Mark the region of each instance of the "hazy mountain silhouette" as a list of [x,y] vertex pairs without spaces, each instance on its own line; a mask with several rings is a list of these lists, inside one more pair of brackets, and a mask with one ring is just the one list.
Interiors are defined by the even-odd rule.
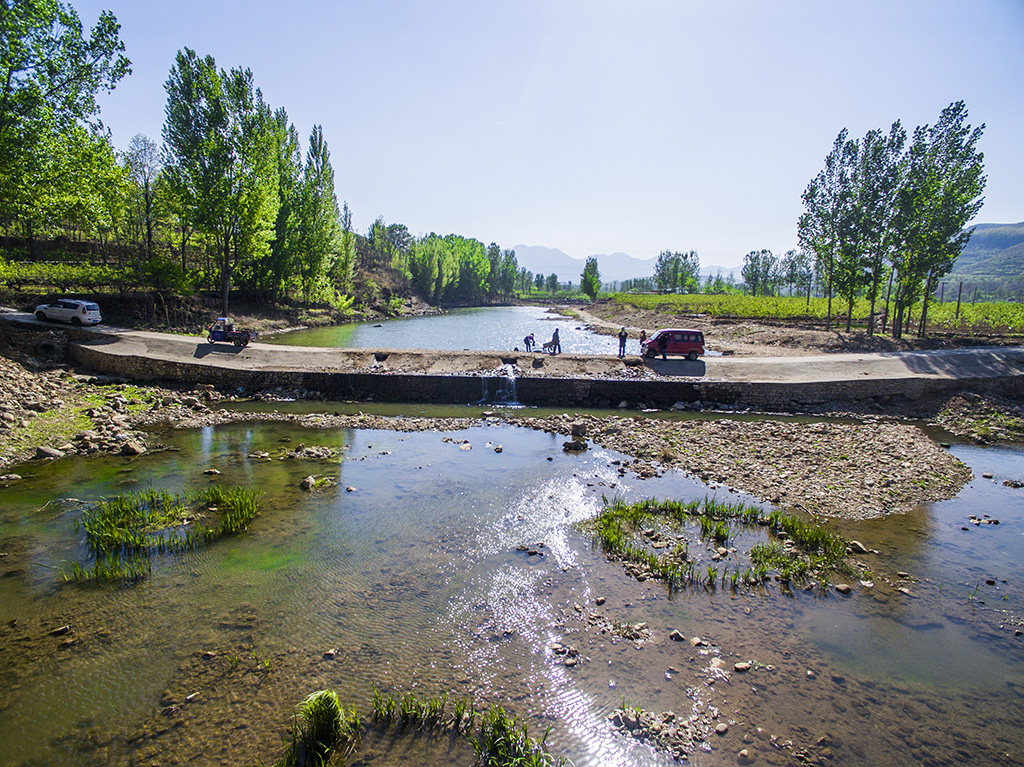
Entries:
[[[540,273],[547,275],[554,272],[562,282],[569,281],[579,284],[586,258],[574,258],[559,250],[540,246],[531,246],[519,244],[514,247],[519,266],[527,269],[535,274]],[[622,252],[608,254],[595,254],[602,282],[606,283],[653,276],[656,258],[639,259]],[[713,277],[720,272],[725,279],[733,272],[739,280],[739,268],[701,264],[701,273],[705,275],[709,274]]]

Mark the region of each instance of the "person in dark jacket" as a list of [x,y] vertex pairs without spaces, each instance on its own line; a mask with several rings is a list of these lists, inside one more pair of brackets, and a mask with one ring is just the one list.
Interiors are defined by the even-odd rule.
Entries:
[[621,358],[625,356],[626,352],[626,344],[628,337],[625,327],[623,326],[618,334],[619,345],[618,356]]
[[658,350],[659,348],[663,360],[667,360],[668,333],[661,333],[658,337],[657,342]]

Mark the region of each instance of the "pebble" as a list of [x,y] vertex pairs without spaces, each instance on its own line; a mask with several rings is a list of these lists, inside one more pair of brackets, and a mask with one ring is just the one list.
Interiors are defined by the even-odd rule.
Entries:
[[600,596],[595,599],[595,604],[599,606],[603,605],[606,601],[605,597],[601,596]]
[[716,725],[715,730],[716,734],[723,735],[727,733],[729,728],[727,723],[720,723]]
[[749,661],[742,661],[734,664],[734,670],[737,672],[742,673],[746,672],[750,670],[752,665]]
[[669,638],[674,641],[683,641],[685,638],[683,634],[674,628],[669,634]]
[[842,594],[847,595],[851,593],[852,589],[849,584],[842,583],[835,586],[836,591]]

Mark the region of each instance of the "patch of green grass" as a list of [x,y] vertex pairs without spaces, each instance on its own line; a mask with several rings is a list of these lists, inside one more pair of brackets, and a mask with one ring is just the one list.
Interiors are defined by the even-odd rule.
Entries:
[[[775,510],[766,514],[759,509],[741,504],[722,503],[706,497],[700,501],[683,502],[648,499],[632,504],[617,500],[610,504],[606,501],[601,513],[592,523],[596,540],[607,554],[625,561],[641,564],[655,576],[667,582],[670,588],[699,585],[712,589],[720,582],[734,588],[767,580],[770,569],[775,570],[783,581],[819,575],[828,571],[849,571],[845,561],[846,541],[823,527]],[[701,536],[723,543],[734,537],[730,521],[749,526],[765,527],[774,538],[791,540],[792,548],[786,548],[776,540],[755,545],[750,552],[752,569],[730,574],[727,568],[709,567],[703,571],[697,569],[681,543],[662,555],[651,549],[641,534],[643,530],[658,525],[682,527],[691,518],[699,519]]]
[[85,511],[80,520],[75,520],[75,529],[84,529],[88,546],[96,561],[92,568],[84,568],[76,562],[64,577],[69,580],[136,580],[148,574],[151,568],[149,559],[153,554],[191,550],[223,537],[244,531],[258,512],[260,504],[260,491],[237,487],[229,488],[213,485],[198,493],[186,496],[155,489],[127,493],[100,502]]

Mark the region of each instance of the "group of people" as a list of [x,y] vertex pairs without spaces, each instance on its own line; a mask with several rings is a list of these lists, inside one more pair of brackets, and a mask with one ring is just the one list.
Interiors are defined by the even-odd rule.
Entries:
[[[553,354],[561,353],[561,348],[558,328],[554,328],[552,337],[550,341],[542,345],[542,351]],[[527,352],[536,351],[536,341],[533,333],[529,333],[523,340],[524,345]]]
[[[542,345],[542,352],[556,354],[561,353],[559,331],[555,327],[551,340]],[[626,345],[628,338],[628,334],[624,325],[617,335],[619,342],[618,354],[620,358],[626,356]],[[522,339],[526,352],[536,351],[537,347],[534,334],[530,333]],[[643,354],[643,346],[647,338],[646,330],[641,330],[639,337],[640,353]],[[664,342],[659,347],[664,359],[665,356]]]
[[[623,326],[617,335],[619,342],[618,357],[625,357],[626,353],[626,343],[628,339],[628,334],[625,327]],[[640,352],[642,355],[643,351],[643,346],[647,338],[646,331],[642,329],[639,336]]]

